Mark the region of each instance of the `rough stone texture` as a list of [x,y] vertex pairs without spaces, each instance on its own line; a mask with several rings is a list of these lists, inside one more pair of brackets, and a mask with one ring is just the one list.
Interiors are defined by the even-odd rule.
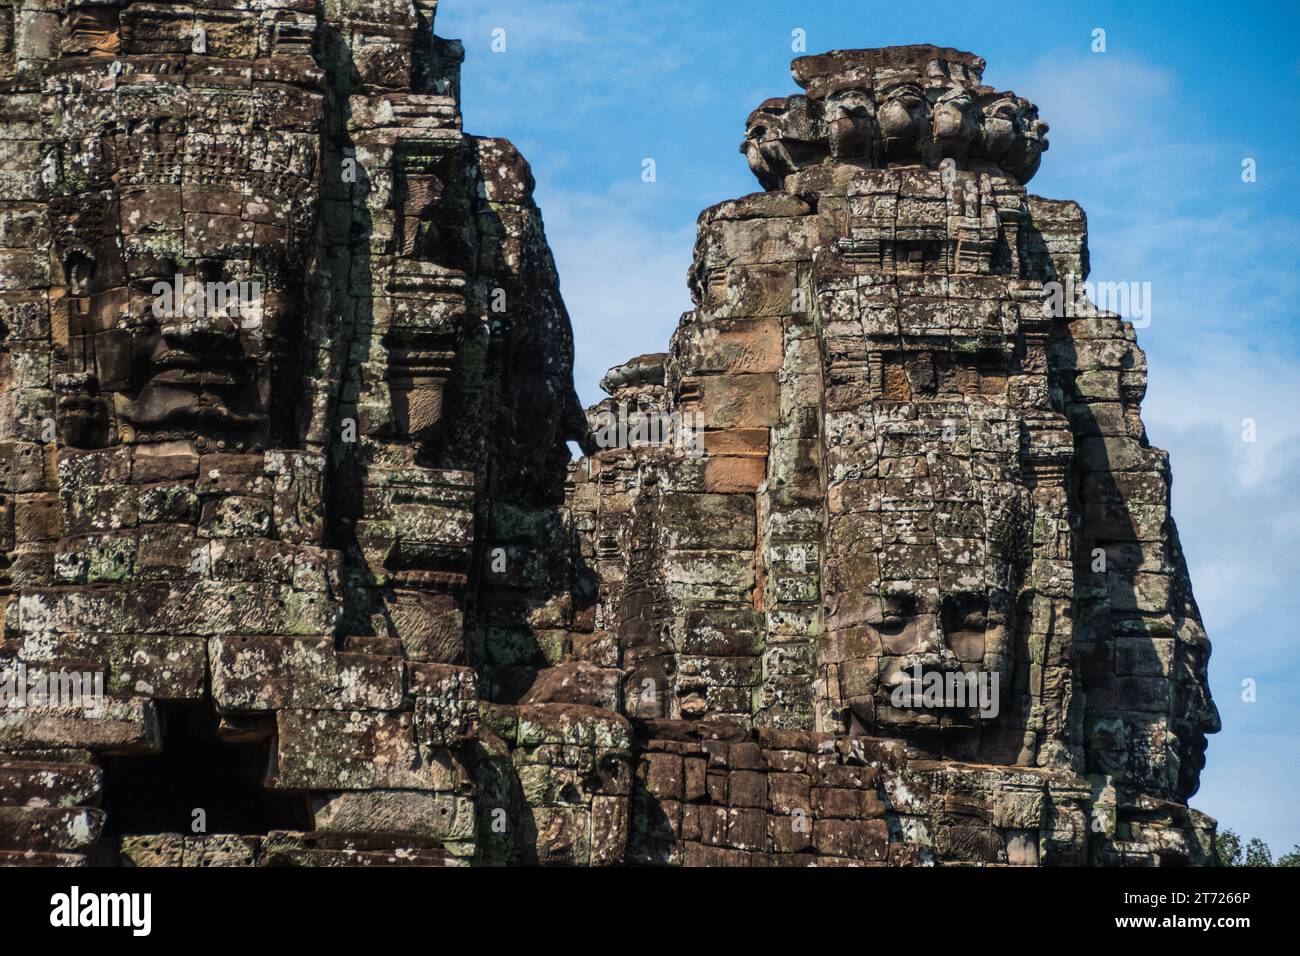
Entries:
[[[1213,822],[1186,806],[1204,762],[1205,736],[1219,727],[1204,675],[1209,652],[1170,515],[1167,456],[1148,445],[1139,415],[1146,368],[1130,324],[1081,299],[1054,303],[1051,284],[1088,276],[1085,219],[1077,204],[1039,199],[1024,190],[1048,144],[1032,103],[981,85],[982,59],[954,50],[917,46],[800,57],[792,69],[805,94],[767,101],[750,116],[742,149],[765,192],[722,203],[701,214],[690,284],[697,308],[683,316],[666,355],[641,356],[610,372],[603,384],[611,398],[588,412],[593,424],[613,410],[703,424],[703,456],[668,445],[608,448],[573,466],[572,519],[600,585],[589,660],[627,669],[626,708],[639,730],[630,860],[756,866],[772,862],[1134,864],[1210,862]],[[997,678],[996,716],[969,706],[905,707],[893,694],[916,670],[957,679]]]
[[[765,191],[704,211],[690,279],[694,300],[665,353],[635,357],[604,378],[609,399],[583,414],[572,386],[572,336],[525,162],[508,142],[463,134],[458,106],[461,45],[433,35],[434,0],[261,0],[224,4],[0,0],[0,520],[1,682],[72,672],[102,675],[105,700],[95,711],[53,702],[0,709],[0,864],[169,866],[543,864],[715,865],[1208,863],[1214,822],[1187,808],[1217,717],[1205,683],[1208,652],[1168,509],[1168,460],[1147,445],[1138,413],[1146,369],[1127,322],[1082,308],[1046,314],[1046,283],[1088,271],[1082,210],[1025,193],[1047,139],[1031,103],[980,85],[980,59],[934,46],[839,52],[794,61],[803,94],[765,102],[750,118],[743,150]],[[999,678],[998,713],[894,706],[893,691],[912,669]],[[652,441],[605,442],[601,415],[673,422]]]
[[[5,187],[0,205],[1,477],[5,619],[0,678],[70,669],[105,675],[106,706],[92,715],[78,708],[5,709],[0,716],[0,846],[8,859],[83,859],[114,799],[115,758],[168,752],[169,726],[195,710],[211,710],[214,739],[248,750],[252,786],[291,795],[317,834],[150,834],[109,828],[92,861],[181,864],[463,862],[476,857],[478,779],[497,765],[479,739],[479,692],[517,680],[513,669],[545,662],[536,628],[545,622],[556,661],[571,614],[570,581],[544,557],[560,539],[568,439],[586,440],[571,375],[571,335],[525,162],[508,142],[464,135],[458,110],[460,44],[433,36],[436,2],[260,0],[207,7],[168,3],[0,3],[0,119]],[[528,568],[496,580],[486,570],[496,547],[510,551],[510,569]],[[180,287],[179,304],[157,311],[158,284]],[[222,796],[199,800],[219,829]],[[202,307],[184,308],[194,286],[203,290]]]

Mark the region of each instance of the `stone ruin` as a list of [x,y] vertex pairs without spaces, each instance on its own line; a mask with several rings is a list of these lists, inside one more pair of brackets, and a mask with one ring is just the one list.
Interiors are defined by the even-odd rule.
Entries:
[[199,4],[127,0],[0,0],[0,596],[4,609],[0,674],[0,862],[12,865],[483,865],[1209,864],[1214,821],[1188,807],[1218,718],[1205,681],[1208,649],[1170,513],[1168,456],[1148,444],[1139,414],[1147,373],[1131,325],[1073,292],[1089,269],[1082,209],[1025,192],[1048,141],[1031,102],[982,85],[979,57],[930,45],[838,52],[794,60],[800,94],[766,101],[750,116],[742,149],[763,190],[701,214],[686,312],[664,354],[638,356],[605,376],[606,401],[583,412],[572,383],[573,338],[525,162],[507,141],[465,135],[458,106],[462,46],[433,35],[436,0],[236,0]]

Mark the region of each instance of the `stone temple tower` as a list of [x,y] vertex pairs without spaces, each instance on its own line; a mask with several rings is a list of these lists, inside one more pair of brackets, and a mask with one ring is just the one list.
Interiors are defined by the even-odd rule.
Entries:
[[[750,115],[741,149],[764,190],[703,212],[689,281],[697,308],[683,316],[666,354],[640,357],[609,374],[600,415],[629,413],[680,423],[690,441],[604,451],[580,465],[575,505],[596,529],[589,549],[603,587],[597,625],[616,637],[617,661],[628,673],[626,712],[667,739],[646,741],[647,791],[663,798],[660,839],[646,842],[664,857],[730,863],[737,853],[792,851],[838,858],[1002,862],[1205,861],[1209,824],[1186,806],[1218,719],[1204,680],[1208,650],[1169,513],[1167,456],[1147,444],[1138,411],[1147,375],[1130,324],[1076,296],[1088,271],[1084,215],[1077,205],[1026,193],[1047,144],[1047,127],[1028,100],[981,85],[982,59],[953,49],[917,46],[803,56],[791,68],[804,93],[766,101]],[[714,721],[747,728],[763,747],[715,789]],[[681,747],[703,747],[697,790],[677,788]],[[950,693],[982,683],[985,700]],[[765,787],[738,772],[767,773]],[[802,833],[800,811],[818,818]],[[753,754],[740,737],[731,750]]]
[[609,370],[603,403],[583,412],[572,384],[572,333],[525,162],[508,142],[465,134],[459,111],[460,44],[434,35],[435,0],[250,0],[212,5],[134,0],[0,0],[0,864],[156,866],[615,864],[721,865],[1206,863],[1214,823],[1188,807],[1217,718],[1204,676],[1209,653],[1170,516],[1168,460],[1146,442],[1139,414],[1146,369],[1130,325],[1073,293],[1088,273],[1083,212],[1025,192],[1048,141],[1032,103],[982,85],[979,57],[930,46],[835,52],[794,61],[801,94],[766,101],[750,116],[741,148],[764,190],[704,211],[689,279],[694,301],[667,348]]

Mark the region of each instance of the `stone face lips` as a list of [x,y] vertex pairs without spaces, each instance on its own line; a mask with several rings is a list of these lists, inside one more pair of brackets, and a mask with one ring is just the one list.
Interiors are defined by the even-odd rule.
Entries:
[[[804,95],[766,102],[751,118],[744,150],[765,189],[701,214],[687,312],[664,352],[633,358],[603,379],[610,398],[583,414],[572,386],[572,336],[525,161],[508,142],[465,135],[458,108],[460,45],[432,34],[433,2],[258,3],[235,11],[124,1],[38,11],[0,1],[0,381],[0,598],[0,863],[162,865],[726,865],[1199,863],[1208,861],[1214,823],[1187,808],[1217,716],[1205,685],[1207,649],[1168,508],[1168,462],[1146,443],[1138,413],[1146,370],[1128,323],[1075,302],[1049,315],[1049,283],[1088,272],[1082,211],[1024,192],[1046,142],[1032,103],[981,86],[979,58],[930,46],[835,52],[794,62]],[[160,791],[205,810],[206,830],[173,813]],[[966,698],[909,693],[923,673]]]

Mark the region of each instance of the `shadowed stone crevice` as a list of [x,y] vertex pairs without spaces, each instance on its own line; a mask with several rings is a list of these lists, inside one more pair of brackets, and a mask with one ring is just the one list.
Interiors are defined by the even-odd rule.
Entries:
[[161,709],[162,750],[153,756],[103,756],[103,782],[104,838],[163,833],[195,833],[264,835],[274,830],[305,830],[312,824],[308,801],[302,796],[265,790],[263,784],[274,743],[270,740],[248,743],[223,741],[217,716],[210,707],[182,705]]

